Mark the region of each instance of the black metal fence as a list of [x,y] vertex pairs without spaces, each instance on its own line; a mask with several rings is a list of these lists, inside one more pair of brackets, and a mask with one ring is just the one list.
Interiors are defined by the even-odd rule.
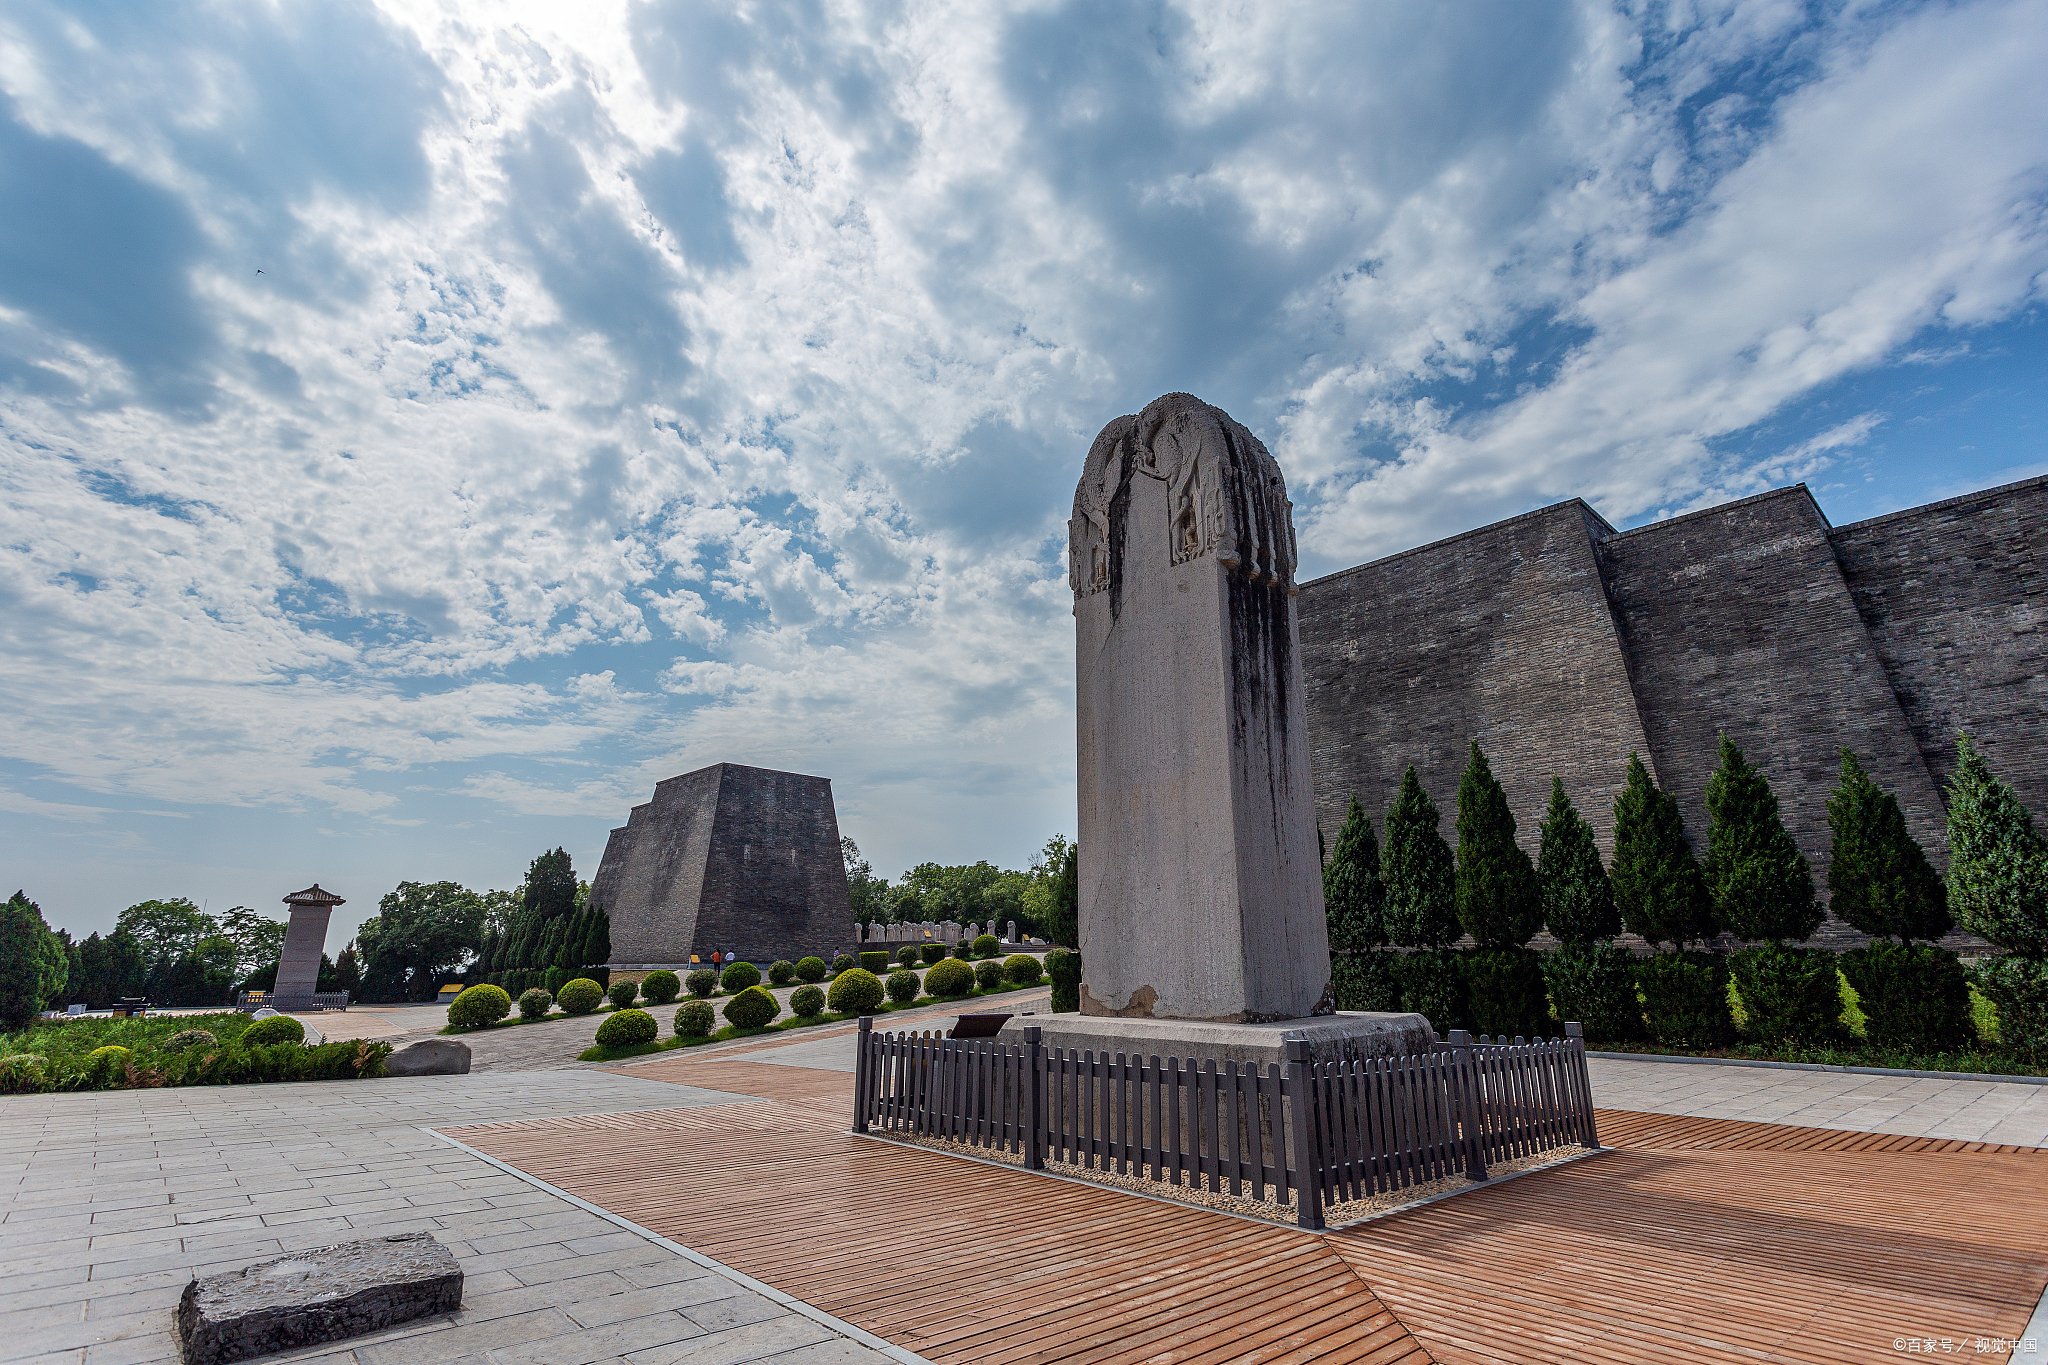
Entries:
[[1288,1037],[1283,1065],[1086,1052],[1043,1047],[1037,1027],[1026,1027],[1021,1039],[955,1040],[928,1033],[878,1033],[863,1016],[858,1037],[854,1128],[926,1137],[1015,1154],[1032,1170],[1050,1161],[1283,1205],[1293,1202],[1300,1227],[1321,1228],[1324,1207],[1461,1174],[1483,1182],[1489,1165],[1575,1144],[1598,1146],[1583,1039],[1575,1023],[1560,1040],[1496,1040],[1455,1032],[1423,1054],[1393,1058],[1315,1062],[1305,1039]]

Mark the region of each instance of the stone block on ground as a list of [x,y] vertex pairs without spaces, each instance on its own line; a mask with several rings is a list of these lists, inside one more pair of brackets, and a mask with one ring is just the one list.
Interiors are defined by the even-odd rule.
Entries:
[[173,1332],[185,1365],[214,1365],[361,1335],[418,1318],[453,1312],[461,1306],[463,1274],[450,1251],[424,1232],[350,1242],[286,1256],[233,1272],[190,1281],[174,1313]]
[[1114,1056],[1212,1059],[1284,1067],[1284,1037],[1297,1034],[1309,1041],[1312,1060],[1320,1062],[1408,1056],[1426,1052],[1434,1035],[1426,1018],[1413,1013],[1341,1012],[1332,1014],[1252,1024],[1098,1016],[1076,1014],[1014,1015],[1003,1025],[999,1036],[1006,1042],[1022,1042],[1024,1029],[1037,1025],[1044,1047],[1095,1053],[1098,1058]]
[[442,1075],[466,1074],[470,1071],[471,1051],[468,1045],[458,1040],[446,1038],[427,1038],[393,1052],[385,1061],[386,1074],[393,1076]]

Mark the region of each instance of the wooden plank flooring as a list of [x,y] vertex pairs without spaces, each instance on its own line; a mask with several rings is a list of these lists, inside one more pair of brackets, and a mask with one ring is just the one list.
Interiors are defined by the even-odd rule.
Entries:
[[761,1097],[759,1103],[446,1129],[450,1135],[936,1361],[1004,1365],[1182,1365],[1520,1361],[1652,1365],[1681,1361],[1808,1362],[1892,1359],[1894,1337],[2017,1336],[2048,1280],[2048,1152],[1602,1110],[1601,1138],[1619,1150],[1322,1238],[848,1135],[849,1074],[734,1060],[670,1058],[629,1068],[629,1074]]

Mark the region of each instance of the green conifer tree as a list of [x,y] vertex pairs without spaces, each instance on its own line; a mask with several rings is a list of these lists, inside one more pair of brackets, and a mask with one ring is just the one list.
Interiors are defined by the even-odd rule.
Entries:
[[70,966],[64,941],[48,928],[38,905],[19,890],[0,909],[0,1025],[11,1031],[25,1028],[51,997],[64,991]]
[[1379,848],[1369,819],[1353,794],[1332,856],[1322,870],[1330,951],[1333,957],[1360,954],[1387,943]]
[[1468,763],[1459,787],[1455,871],[1455,903],[1458,920],[1482,950],[1523,946],[1543,925],[1534,864],[1516,841],[1516,824],[1503,789],[1476,741],[1471,742]]
[[1909,832],[1897,797],[1872,782],[1850,749],[1843,747],[1839,781],[1827,805],[1832,841],[1828,880],[1830,907],[1836,916],[1867,935],[1905,941],[1939,939],[1953,927],[1945,885]]
[[574,908],[578,886],[571,859],[564,849],[558,847],[535,858],[530,865],[522,894],[522,905],[527,912],[537,914],[542,921],[552,921],[566,915]]
[[1455,942],[1462,932],[1457,916],[1455,863],[1452,852],[1440,833],[1441,814],[1422,787],[1413,766],[1409,767],[1384,819],[1386,843],[1381,862],[1384,891],[1384,919],[1391,942],[1409,948],[1443,948]]
[[2048,850],[2023,803],[2012,788],[1997,778],[1968,734],[1958,734],[1958,767],[1948,783],[1948,899],[1964,927],[2014,954],[2031,959],[2048,959]]
[[1676,798],[1655,786],[1638,754],[1629,756],[1625,788],[1615,802],[1615,850],[1610,869],[1612,888],[1625,928],[1652,943],[1682,944],[1710,939],[1719,931],[1705,879],[1686,837]]
[[1719,766],[1707,784],[1707,804],[1710,820],[1706,874],[1717,920],[1743,939],[1781,943],[1808,938],[1823,920],[1809,864],[1780,818],[1778,802],[1764,775],[1746,762],[1739,748],[1724,733],[1719,746]]
[[1610,881],[1601,861],[1592,826],[1578,813],[1557,776],[1541,827],[1537,873],[1543,918],[1551,933],[1563,943],[1578,945],[1611,940],[1622,928]]
[[593,907],[590,924],[583,951],[584,965],[596,967],[607,964],[612,952],[609,931],[609,913],[601,906]]

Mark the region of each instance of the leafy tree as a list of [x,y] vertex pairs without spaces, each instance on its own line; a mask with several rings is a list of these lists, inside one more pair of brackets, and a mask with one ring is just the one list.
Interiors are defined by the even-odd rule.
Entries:
[[1504,792],[1476,740],[1471,743],[1468,764],[1459,786],[1455,872],[1455,904],[1459,921],[1481,949],[1522,947],[1543,925],[1534,863],[1516,841],[1516,824]]
[[1656,787],[1638,755],[1629,756],[1625,788],[1615,802],[1615,851],[1609,874],[1615,899],[1625,927],[1650,942],[1680,944],[1711,939],[1719,930],[1705,879],[1686,837],[1676,798]]
[[854,920],[858,923],[891,922],[893,909],[888,878],[875,876],[871,865],[861,854],[856,842],[851,837],[842,837],[841,850],[848,880],[850,901]]
[[454,975],[480,942],[486,912],[482,896],[450,881],[432,884],[404,882],[381,899],[377,916],[361,925],[357,941],[365,958],[364,991],[373,998],[433,999],[441,978]]
[[116,930],[129,932],[140,944],[146,959],[152,967],[185,956],[198,941],[219,933],[218,924],[185,897],[168,900],[149,900],[128,907],[117,918]]
[[148,994],[153,1001],[176,1006],[216,1006],[228,1004],[236,977],[237,947],[232,939],[217,933],[203,937],[175,959],[160,959],[150,971]]
[[1832,841],[1828,881],[1831,909],[1840,918],[1865,934],[1907,942],[1939,939],[1953,927],[1945,885],[1908,829],[1897,796],[1878,787],[1867,775],[1850,749],[1843,747],[1839,781],[1827,805]]
[[[563,848],[558,848],[538,856],[532,861],[523,887],[522,902],[526,912],[545,923],[567,915],[574,909],[579,885],[569,856]],[[477,897],[481,917],[482,898]],[[472,891],[465,895],[476,896]]]
[[[1381,861],[1385,892],[1384,915],[1388,937],[1397,945],[1413,948],[1441,948],[1455,942],[1462,932],[1457,916],[1455,867],[1452,852],[1439,831],[1441,815],[1420,784],[1414,768],[1410,766],[1384,819],[1386,842]],[[1432,1022],[1445,1026],[1432,1015]]]
[[224,913],[219,922],[219,932],[235,944],[238,973],[246,974],[280,958],[288,927],[286,923],[259,913],[250,907],[236,906]]
[[355,941],[351,940],[336,960],[333,990],[350,992],[352,1000],[360,994],[362,986],[361,957]]
[[[1048,942],[1079,950],[1078,915],[1078,844],[1067,845],[1064,839],[1056,836],[1055,842],[1059,845],[1057,871],[1052,874],[1044,917],[1038,927]],[[1053,852],[1053,845],[1048,844],[1048,853]],[[1048,861],[1048,871],[1054,866]]]
[[[1541,825],[1537,871],[1541,909],[1549,931],[1563,943],[1583,946],[1612,939],[1622,928],[1609,878],[1602,865],[1591,825],[1579,815],[1557,776],[1553,776],[1553,790]],[[1619,1037],[1630,1035],[1609,1033],[1594,1036]]]
[[1778,802],[1764,775],[1746,762],[1739,748],[1724,734],[1719,742],[1719,767],[1709,781],[1706,794],[1710,821],[1706,873],[1717,919],[1741,938],[1782,944],[1808,938],[1823,920],[1809,864],[1780,819]]
[[1371,824],[1354,794],[1350,801],[1345,822],[1339,832],[1336,849],[1322,870],[1329,944],[1332,958],[1359,954],[1387,943],[1379,849]]
[[2048,850],[2023,803],[2011,787],[1997,779],[1968,734],[1958,734],[1958,765],[1948,784],[1948,821],[1949,862],[1946,879],[1949,903],[1967,929],[2026,959],[2048,958]]
[[0,1023],[10,1031],[25,1028],[51,997],[64,991],[68,975],[68,957],[63,942],[49,929],[38,906],[19,889],[0,909]]
[[96,932],[74,947],[75,962],[68,988],[69,998],[95,1009],[104,1008],[121,998],[138,996],[146,992],[148,967],[141,944],[126,930],[117,930],[104,938]]

